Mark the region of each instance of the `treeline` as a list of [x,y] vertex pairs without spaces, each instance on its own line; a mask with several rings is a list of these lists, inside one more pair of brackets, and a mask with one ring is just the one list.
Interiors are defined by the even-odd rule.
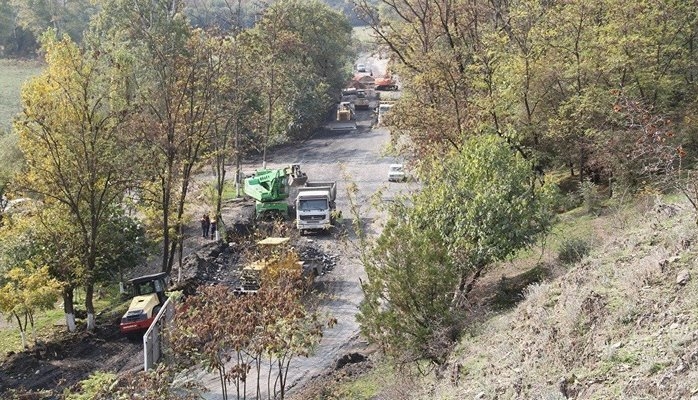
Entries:
[[363,332],[400,360],[429,360],[442,365],[462,329],[466,311],[461,307],[477,279],[496,261],[505,259],[547,231],[556,211],[574,207],[576,197],[556,197],[547,172],[563,170],[578,184],[605,186],[609,196],[631,194],[638,189],[657,190],[684,185],[684,194],[695,197],[690,185],[679,179],[697,150],[694,117],[698,104],[696,95],[698,12],[693,4],[680,1],[626,2],[613,0],[527,1],[406,0],[401,2],[356,0],[357,7],[391,56],[390,70],[400,75],[403,96],[392,112],[394,146],[411,162],[423,184],[423,192],[397,202],[381,238],[367,251],[364,262],[370,280],[363,286],[367,296],[361,312]]
[[28,82],[22,91],[22,111],[14,125],[25,168],[2,181],[3,212],[0,217],[0,311],[18,321],[24,332],[37,309],[51,306],[52,302],[43,302],[31,293],[60,294],[63,298],[68,327],[75,330],[73,295],[77,289],[84,289],[88,331],[95,328],[93,296],[96,284],[119,281],[124,270],[140,264],[148,254],[160,254],[162,271],[170,272],[176,259],[181,259],[184,227],[190,217],[185,210],[191,188],[191,177],[203,168],[214,171],[216,179],[210,200],[213,211],[219,216],[224,183],[232,178],[225,167],[240,164],[241,157],[252,153],[264,164],[268,147],[310,135],[321,122],[350,71],[350,26],[345,17],[317,1],[283,1],[263,9],[253,27],[238,25],[230,31],[195,29],[184,11],[184,3],[163,0],[118,0],[101,2],[80,42],[52,27],[42,34],[39,41],[48,66],[43,73]]
[[[52,28],[61,36],[67,33],[75,42],[80,42],[91,18],[99,13],[101,9],[108,1],[102,0],[74,0],[68,1],[46,0],[0,0],[0,57],[33,57],[39,48],[39,38],[45,30]],[[252,2],[248,1],[202,0],[182,0],[174,3],[180,3],[183,12],[194,27],[205,29],[215,29],[227,32],[240,27],[248,28],[252,27],[272,1]],[[350,3],[334,0],[326,2],[331,8],[344,14],[353,26],[361,22],[353,12]]]

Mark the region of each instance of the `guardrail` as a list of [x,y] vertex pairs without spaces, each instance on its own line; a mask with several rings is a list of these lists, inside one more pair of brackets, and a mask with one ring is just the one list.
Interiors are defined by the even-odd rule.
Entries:
[[144,335],[143,337],[144,355],[144,370],[147,371],[153,368],[154,364],[160,361],[163,353],[163,349],[166,345],[162,333],[174,314],[174,303],[172,302],[172,298],[168,298],[157,314],[151,325]]

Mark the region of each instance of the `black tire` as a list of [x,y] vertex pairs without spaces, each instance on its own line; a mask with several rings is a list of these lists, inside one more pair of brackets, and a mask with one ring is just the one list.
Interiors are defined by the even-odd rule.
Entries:
[[152,313],[152,317],[154,317],[158,314],[162,307],[161,305],[158,305],[154,307]]

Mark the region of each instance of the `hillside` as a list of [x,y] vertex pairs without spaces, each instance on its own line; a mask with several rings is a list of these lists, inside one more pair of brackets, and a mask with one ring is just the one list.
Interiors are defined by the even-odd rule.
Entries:
[[[698,394],[698,283],[695,278],[696,239],[694,210],[683,198],[649,195],[632,203],[607,207],[598,215],[589,214],[580,208],[564,214],[543,250],[539,247],[493,269],[479,283],[472,297],[470,326],[452,353],[446,369],[431,372],[421,379],[416,370],[411,374],[400,373],[378,358],[378,353],[369,356],[369,362],[335,372],[329,379],[340,383],[329,389],[304,394],[307,398],[464,399],[516,398],[521,399],[641,399],[694,399]],[[560,248],[567,249],[567,259],[574,258],[574,249],[583,251],[588,244],[589,254],[576,263],[566,264],[559,260]]]
[[592,249],[589,255],[558,278],[531,286],[525,290],[525,299],[512,311],[494,315],[462,340],[452,356],[452,382],[439,382],[433,393],[438,398],[493,398],[498,395],[507,398],[690,398],[697,393],[698,317],[695,312],[698,301],[694,267],[696,252],[695,215],[689,204],[677,197],[665,203],[657,197],[648,197],[627,208],[607,211],[600,217],[584,222],[584,217],[574,213],[564,216],[578,221],[558,235],[570,237],[579,226],[590,225],[588,237]]

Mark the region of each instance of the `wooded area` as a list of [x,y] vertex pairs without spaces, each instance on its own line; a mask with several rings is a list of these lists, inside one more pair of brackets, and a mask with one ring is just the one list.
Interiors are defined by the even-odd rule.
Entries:
[[[400,363],[444,365],[464,328],[464,304],[475,282],[494,264],[533,244],[551,229],[557,213],[579,205],[580,199],[560,196],[561,185],[550,176],[563,170],[568,187],[602,187],[607,197],[647,190],[680,189],[698,210],[695,181],[684,179],[698,149],[693,115],[698,108],[696,93],[698,12],[693,4],[676,0],[663,2],[572,1],[355,0],[355,11],[375,31],[379,53],[390,55],[389,71],[399,77],[403,94],[387,118],[395,152],[408,161],[421,185],[419,192],[401,195],[385,207],[387,222],[377,239],[357,233],[368,278],[362,285],[366,297],[359,314],[363,334]],[[210,2],[211,8],[161,0],[125,0],[61,3],[0,0],[0,11],[15,18],[0,21],[0,37],[5,55],[32,54],[37,42],[47,62],[47,69],[22,91],[22,115],[14,123],[27,169],[15,179],[6,178],[1,187],[16,198],[31,198],[21,219],[3,215],[0,251],[1,282],[15,292],[32,292],[41,281],[47,297],[62,294],[69,329],[75,329],[73,299],[75,288],[84,288],[88,331],[94,327],[93,287],[101,281],[115,280],[122,270],[141,261],[155,243],[159,248],[162,272],[170,272],[181,250],[191,176],[204,165],[215,165],[218,214],[228,165],[239,165],[241,155],[258,152],[265,163],[269,147],[308,136],[321,123],[350,72],[350,24],[346,17],[317,1],[281,1],[258,9],[248,3]],[[46,305],[29,296],[1,296],[0,308],[21,324]],[[224,365],[215,353],[207,365],[224,376]],[[197,339],[180,331],[184,341]]]
[[488,267],[532,243],[536,234],[546,233],[556,212],[578,206],[578,200],[552,195],[550,172],[567,171],[566,190],[576,194],[580,187],[603,188],[607,197],[680,187],[692,200],[696,181],[683,179],[696,154],[696,78],[698,63],[695,50],[698,18],[694,5],[679,1],[658,2],[586,1],[543,2],[539,1],[385,0],[357,0],[357,8],[391,57],[390,71],[399,74],[405,93],[390,113],[394,146],[412,164],[423,184],[421,193],[398,201],[378,242],[365,244],[364,262],[369,278],[360,316],[364,333],[403,363],[427,359],[441,366],[463,328],[464,311],[456,306]]
[[[267,147],[310,136],[323,120],[348,75],[350,66],[350,27],[345,17],[319,2],[289,1],[263,9],[254,27],[242,26],[242,9],[230,9],[229,17],[241,24],[231,31],[194,29],[185,15],[183,2],[145,1],[105,1],[77,43],[65,26],[50,27],[39,38],[48,67],[22,90],[22,113],[14,123],[26,168],[14,177],[7,175],[2,184],[2,193],[26,201],[16,207],[24,210],[3,215],[2,273],[19,265],[49,268],[51,276],[61,281],[67,326],[74,331],[73,291],[84,287],[88,331],[95,328],[93,297],[96,283],[122,281],[124,269],[141,264],[153,244],[160,246],[161,270],[169,273],[182,248],[185,207],[193,174],[205,166],[214,165],[217,176],[215,214],[219,216],[227,165],[238,165],[245,154],[260,153],[265,163]],[[17,309],[21,297],[8,297],[1,308],[5,312],[32,313],[33,309],[28,303]]]

